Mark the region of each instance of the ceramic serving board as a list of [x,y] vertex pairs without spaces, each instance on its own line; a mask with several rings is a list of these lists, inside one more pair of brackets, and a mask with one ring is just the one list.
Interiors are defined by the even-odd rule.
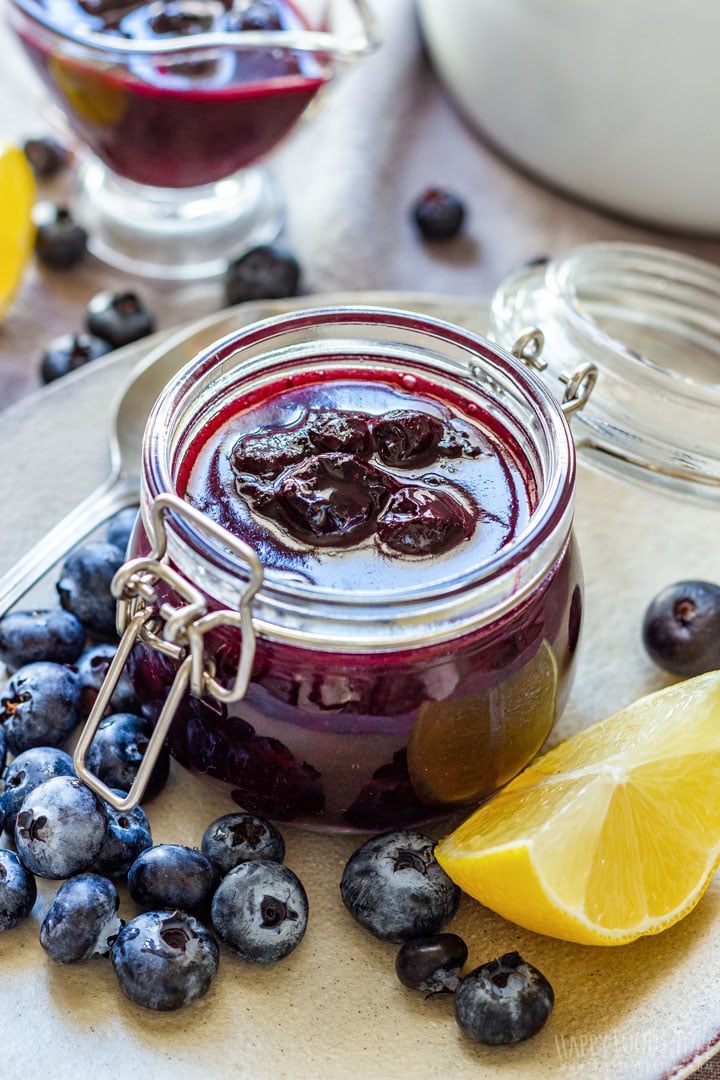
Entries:
[[[556,1005],[548,1024],[536,1038],[514,1047],[488,1048],[473,1045],[461,1035],[452,1018],[452,1001],[442,996],[429,1001],[401,986],[394,974],[395,947],[373,939],[353,923],[341,904],[338,887],[343,865],[360,839],[354,836],[322,836],[286,826],[287,862],[300,876],[310,897],[310,924],[302,946],[279,966],[255,969],[223,950],[218,978],[206,998],[178,1013],[156,1014],[137,1008],[122,998],[107,960],[62,968],[47,959],[38,942],[38,927],[57,885],[44,881],[31,919],[0,937],[0,994],[3,1022],[2,1075],[9,1080],[75,1080],[80,1071],[96,1080],[133,1076],[172,1080],[229,1077],[253,1080],[409,1080],[502,1078],[508,1080],[591,1077],[636,1080],[686,1077],[714,1053],[720,1038],[720,889],[715,881],[693,913],[671,930],[620,948],[589,948],[561,942],[516,928],[464,896],[452,928],[467,939],[473,966],[515,948],[545,973],[556,990]],[[0,574],[105,478],[109,467],[107,440],[114,400],[135,365],[152,361],[160,378],[182,365],[200,348],[245,322],[292,307],[369,302],[432,313],[483,333],[487,323],[487,304],[416,294],[359,294],[243,306],[183,329],[166,341],[155,338],[124,349],[54,384],[0,415],[0,503],[3,508]],[[665,681],[643,654],[639,628],[646,603],[661,586],[684,577],[720,578],[716,543],[718,511],[677,502],[579,468],[576,524],[586,575],[586,619],[577,676],[569,706],[553,734],[552,741],[624,705]],[[163,796],[147,806],[155,841],[198,845],[207,823],[230,808],[228,802],[175,765]],[[138,910],[123,892],[120,913],[129,920]],[[42,588],[52,596],[53,573]]]

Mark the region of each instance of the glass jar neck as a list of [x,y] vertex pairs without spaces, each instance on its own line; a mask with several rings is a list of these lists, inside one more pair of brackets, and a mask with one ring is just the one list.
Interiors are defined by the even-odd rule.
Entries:
[[607,243],[582,246],[556,258],[523,267],[504,281],[491,302],[491,337],[507,348],[529,326],[538,326],[544,334],[548,378],[558,379],[584,359],[596,363],[600,372],[589,403],[573,424],[581,457],[600,469],[684,495],[715,499],[720,495],[720,270],[709,263],[657,247]]
[[[431,558],[424,558],[413,583],[393,590],[358,587],[352,590],[325,588],[268,571],[252,608],[257,632],[266,638],[329,651],[368,652],[414,648],[452,639],[490,623],[518,608],[542,583],[565,549],[572,521],[575,466],[573,440],[560,407],[533,374],[498,347],[448,324],[423,316],[384,309],[341,308],[300,312],[254,324],[207,349],[170,383],[154,407],[146,430],[143,455],[143,506],[145,515],[160,492],[177,492],[183,463],[212,416],[225,415],[262,395],[263,389],[322,370],[322,378],[340,378],[347,368],[371,382],[391,370],[395,379],[417,380],[434,387],[439,401],[451,396],[467,405],[470,414],[495,418],[522,451],[532,472],[537,494],[527,524],[500,551],[455,575],[443,576]],[[168,553],[179,570],[223,604],[231,605],[247,572],[229,553],[168,515]]]

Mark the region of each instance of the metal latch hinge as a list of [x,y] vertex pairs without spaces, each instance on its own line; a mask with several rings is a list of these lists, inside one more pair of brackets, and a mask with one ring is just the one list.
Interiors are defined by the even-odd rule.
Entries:
[[[130,560],[117,571],[110,588],[118,601],[117,624],[122,638],[75,749],[74,764],[78,777],[118,811],[129,810],[139,803],[180,701],[187,690],[198,698],[209,694],[225,704],[244,698],[251,676],[256,644],[251,603],[263,582],[263,567],[253,549],[175,494],[158,495],[151,506],[148,533],[152,551],[146,556]],[[134,646],[139,642],[173,659],[179,665],[130,792],[122,799],[87,768],[86,759],[90,744],[104,715]],[[201,532],[220,542],[245,564],[249,574],[238,595],[237,608],[209,611],[206,596],[170,563],[165,515],[169,512],[184,519]],[[224,686],[216,677],[215,664],[205,647],[206,634],[225,626],[240,631],[239,659],[232,683]],[[163,598],[158,586],[162,583],[181,601],[178,605]]]
[[[560,404],[563,412],[567,415],[580,410],[585,406],[592,392],[598,377],[598,367],[593,361],[580,363],[571,373],[561,372],[558,377],[565,387]],[[523,361],[529,368],[542,372],[547,368],[547,361],[541,356],[545,341],[543,331],[536,327],[527,329],[516,339],[511,350],[513,356]]]

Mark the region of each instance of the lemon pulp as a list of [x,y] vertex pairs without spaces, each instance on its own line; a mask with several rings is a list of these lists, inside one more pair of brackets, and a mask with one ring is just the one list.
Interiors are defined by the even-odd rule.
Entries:
[[531,930],[579,943],[608,945],[626,943],[642,935],[656,933],[675,923],[697,905],[720,860],[720,672],[712,672],[651,694],[569,738],[538,759],[436,846],[437,860],[462,889],[499,914]]

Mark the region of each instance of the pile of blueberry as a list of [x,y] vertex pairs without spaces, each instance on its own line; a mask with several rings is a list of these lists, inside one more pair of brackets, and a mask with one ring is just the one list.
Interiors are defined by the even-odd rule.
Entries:
[[359,924],[380,939],[401,945],[395,961],[396,974],[403,985],[433,995],[440,993],[454,994],[454,1016],[461,1030],[474,1041],[489,1045],[518,1043],[540,1032],[554,1007],[554,991],[546,978],[515,951],[460,975],[468,955],[467,945],[458,935],[442,931],[458,909],[461,893],[434,858],[435,841],[418,831],[406,830],[373,837],[362,845],[348,860],[341,879],[341,896],[346,907]]
[[[0,849],[0,931],[10,929],[29,916],[37,896],[37,878],[62,882],[40,926],[40,942],[50,958],[65,965],[108,955],[121,988],[132,1001],[152,1009],[173,1010],[206,994],[218,970],[219,942],[251,963],[270,964],[289,954],[300,942],[307,926],[308,902],[302,884],[284,863],[285,843],[273,824],[240,810],[214,821],[206,830],[199,850],[176,844],[155,844],[144,810],[118,811],[80,783],[65,745],[88,713],[117,648],[110,580],[123,560],[136,514],[134,507],[111,520],[105,539],[86,542],[68,556],[57,580],[58,610],[15,610],[0,620],[0,659],[11,673],[0,695],[0,828],[13,846]],[[118,795],[128,792],[152,732],[128,680],[122,677],[88,752],[87,765]],[[155,767],[146,798],[158,796],[168,778],[169,757],[163,752]],[[119,884],[143,912],[125,924],[119,916]]]
[[[125,554],[137,512],[133,507],[111,519],[104,539],[88,541],[67,556],[56,584],[59,609],[13,611],[0,620],[0,659],[12,673],[0,695],[0,826],[12,846],[0,848],[0,931],[11,929],[30,915],[37,897],[37,878],[61,882],[40,926],[40,944],[50,958],[61,965],[84,962],[97,955],[109,957],[122,992],[134,1003],[155,1010],[178,1009],[207,993],[218,971],[221,946],[253,964],[271,964],[286,957],[302,942],[308,922],[308,897],[297,875],[284,864],[285,842],[275,826],[257,814],[238,810],[214,820],[205,831],[199,848],[154,842],[145,810],[118,811],[80,783],[65,745],[89,711],[117,647],[110,582]],[[440,932],[457,911],[460,893],[434,859],[434,841],[418,832],[404,831],[368,839],[349,859],[341,881],[341,898],[356,921],[378,937],[401,944],[395,967],[401,983],[429,994],[453,992],[457,1022],[472,1039],[487,1043],[516,1042],[541,1029],[553,1006],[553,991],[541,974],[513,953],[460,977],[468,950],[458,935]],[[122,677],[88,752],[88,766],[117,794],[128,792],[152,732],[126,676]],[[146,798],[158,796],[168,779],[169,759],[164,752],[155,767]],[[126,922],[119,916],[121,885],[142,912]]]

